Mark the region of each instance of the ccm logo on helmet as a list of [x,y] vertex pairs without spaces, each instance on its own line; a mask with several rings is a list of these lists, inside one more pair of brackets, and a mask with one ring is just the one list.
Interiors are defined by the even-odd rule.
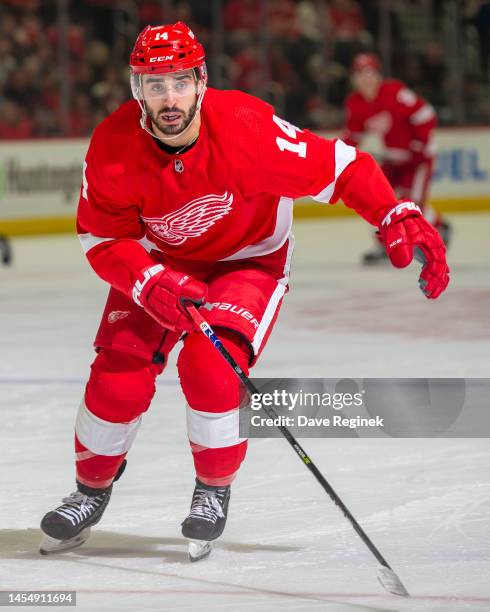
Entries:
[[150,63],[155,62],[165,61],[169,61],[173,59],[174,57],[174,55],[169,55],[171,56],[164,56],[154,57],[150,58]]

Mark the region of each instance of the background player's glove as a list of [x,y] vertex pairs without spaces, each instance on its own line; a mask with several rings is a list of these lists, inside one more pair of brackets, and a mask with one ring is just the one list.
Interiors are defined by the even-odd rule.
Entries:
[[431,157],[421,152],[417,152],[413,151],[409,160],[409,164],[410,163],[414,165],[418,165],[424,163],[428,163],[431,161]]
[[423,255],[424,263],[419,280],[419,286],[428,299],[435,299],[445,290],[449,282],[449,268],[446,262],[444,243],[439,233],[422,215],[419,207],[412,202],[405,201],[399,204],[389,211],[382,220],[379,229],[380,236],[392,264],[396,267],[403,268],[410,264],[413,258],[414,247],[420,249]]
[[174,271],[160,263],[143,271],[142,278],[135,283],[132,290],[132,296],[135,302],[141,306],[164,327],[173,331],[182,331],[191,332],[194,328],[194,324],[188,316],[184,306],[185,302],[191,302],[198,306],[202,305],[206,301],[208,288],[206,284],[180,272]]

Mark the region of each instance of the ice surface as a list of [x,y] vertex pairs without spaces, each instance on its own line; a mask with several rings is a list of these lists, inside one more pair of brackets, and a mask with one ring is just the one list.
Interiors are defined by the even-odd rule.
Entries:
[[[62,556],[42,558],[38,553],[40,517],[73,489],[72,437],[74,419],[92,356],[91,345],[107,289],[85,263],[73,236],[15,240],[15,267],[0,270],[0,406],[1,424],[0,589],[69,589],[78,591],[78,610],[252,611],[375,610],[425,611],[490,610],[490,445],[487,439],[410,440],[398,439],[307,439],[300,441],[401,578],[413,597],[406,601],[384,592],[376,580],[377,564],[344,518],[283,440],[251,440],[248,456],[233,487],[227,531],[207,561],[190,565],[179,525],[187,512],[193,488],[193,466],[186,439],[184,402],[177,381],[174,356],[171,365],[159,382],[157,393],[102,522],[84,547]],[[254,373],[258,376],[382,377],[387,376],[490,377],[490,248],[490,215],[454,216],[455,236],[450,258],[453,281],[446,295],[434,302],[424,299],[417,286],[417,270],[363,269],[358,265],[359,253],[370,246],[367,226],[355,219],[302,222],[296,228],[297,245],[290,291],[275,331]]]

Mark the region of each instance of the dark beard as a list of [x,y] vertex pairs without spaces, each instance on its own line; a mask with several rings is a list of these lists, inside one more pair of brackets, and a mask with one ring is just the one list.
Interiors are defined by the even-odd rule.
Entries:
[[166,135],[177,135],[184,131],[192,121],[195,115],[197,106],[197,100],[183,117],[181,123],[177,125],[165,125],[159,118],[160,113],[183,112],[177,108],[171,108],[165,107],[159,110],[156,115],[151,109],[147,110],[149,117],[154,127],[158,128],[160,132]]

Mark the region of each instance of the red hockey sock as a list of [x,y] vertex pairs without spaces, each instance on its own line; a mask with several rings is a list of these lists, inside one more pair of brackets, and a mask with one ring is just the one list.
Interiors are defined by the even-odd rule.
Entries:
[[121,351],[102,349],[98,354],[91,367],[91,375],[87,385],[84,399],[78,413],[75,430],[76,473],[78,482],[93,488],[105,488],[111,484],[133,442],[141,422],[141,414],[148,409],[155,391],[155,378],[162,370],[163,366],[154,364]]
[[[223,358],[201,333],[189,334],[177,361],[181,385],[188,402],[188,431],[197,477],[206,484],[215,485],[227,485],[233,480],[246,453],[247,441],[239,437],[238,408],[242,400],[244,391],[239,380]],[[243,370],[247,373],[250,354],[250,346],[238,333],[220,328],[219,335],[224,345]]]

